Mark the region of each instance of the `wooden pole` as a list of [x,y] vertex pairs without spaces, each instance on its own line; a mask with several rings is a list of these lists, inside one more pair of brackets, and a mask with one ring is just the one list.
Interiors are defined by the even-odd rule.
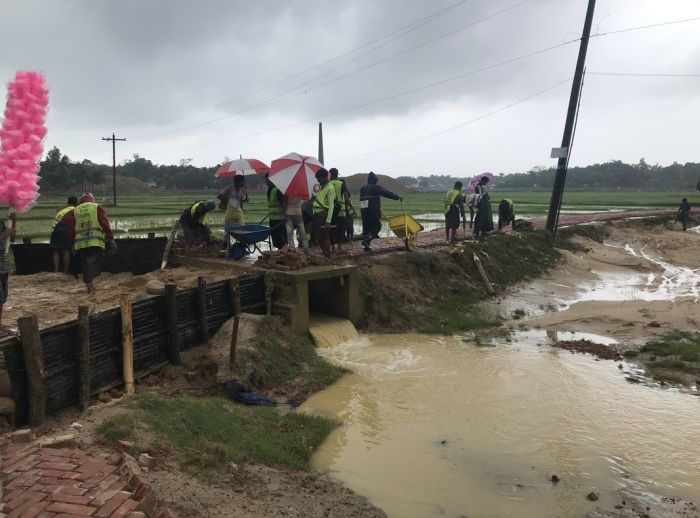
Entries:
[[165,294],[166,316],[169,337],[168,348],[168,354],[170,363],[174,365],[181,365],[179,337],[177,330],[177,312],[176,297],[177,287],[175,283],[165,283]]
[[272,313],[272,297],[274,286],[272,281],[272,277],[270,273],[266,272],[264,277],[265,285],[265,295],[266,311],[266,315],[270,316]]
[[484,283],[489,294],[494,294],[495,291],[485,271],[479,258],[476,254],[473,254],[473,259],[479,273]]
[[201,343],[209,343],[209,334],[206,308],[207,310],[207,287],[205,277],[198,277],[197,294],[198,307],[201,338]]
[[167,266],[171,248],[174,240],[180,227],[180,223],[178,219],[174,224],[172,228],[165,248],[161,265],[161,270],[164,270]]
[[131,395],[134,391],[133,353],[133,336],[132,313],[132,308],[128,293],[120,295],[121,322],[123,347],[123,364],[124,392]]
[[233,369],[235,365],[239,324],[241,311],[240,292],[240,287],[237,279],[231,279],[228,281],[229,287],[229,294],[231,298],[231,303],[233,319],[232,331],[230,347],[229,368]]
[[25,368],[28,380],[29,398],[29,423],[33,426],[41,425],[45,421],[46,413],[45,384],[45,378],[42,347],[38,324],[38,319],[36,315],[27,316],[17,319],[25,362]]
[[89,407],[90,384],[90,350],[89,327],[89,306],[85,305],[81,305],[78,309],[78,330],[79,386],[78,392],[79,396],[79,407],[81,411],[85,411]]

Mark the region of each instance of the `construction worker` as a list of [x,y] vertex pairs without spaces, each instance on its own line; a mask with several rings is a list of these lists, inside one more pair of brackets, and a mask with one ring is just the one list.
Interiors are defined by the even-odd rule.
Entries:
[[335,194],[335,204],[334,202],[335,211],[332,223],[335,227],[331,233],[331,244],[332,248],[337,247],[337,251],[341,251],[343,242],[347,241],[347,217],[348,213],[352,208],[352,203],[350,199],[350,194],[344,181],[339,179],[339,173],[337,168],[329,168],[330,182],[334,186]]
[[284,215],[283,211],[284,199],[283,193],[271,182],[268,175],[266,175],[268,211],[269,223],[272,229],[271,234],[272,243],[275,248],[279,249],[287,244],[287,239],[286,228],[284,224]]
[[208,213],[215,209],[216,205],[212,199],[207,201],[197,201],[190,206],[184,209],[180,217],[180,223],[182,227],[185,239],[186,247],[188,250],[192,247],[201,248],[206,248],[213,240],[208,224]]
[[367,184],[362,187],[360,191],[360,203],[363,231],[363,235],[362,244],[367,252],[371,251],[371,241],[379,237],[379,233],[382,227],[381,218],[381,197],[402,201],[403,198],[396,194],[383,188],[382,186],[378,185],[379,178],[372,170],[368,175],[367,180]]
[[52,231],[49,245],[52,250],[52,256],[54,272],[58,273],[62,262],[62,271],[65,275],[69,273],[71,254],[71,246],[68,225],[62,221],[65,215],[72,212],[78,203],[78,199],[74,196],[70,196],[67,201],[67,205],[60,208],[57,213],[52,223]]
[[447,242],[456,242],[456,232],[459,227],[460,220],[464,221],[466,226],[464,199],[462,192],[463,183],[459,181],[453,185],[455,186],[446,193],[444,204],[445,226]]
[[313,233],[316,241],[322,249],[323,254],[326,258],[330,258],[331,252],[330,233],[334,210],[335,198],[336,198],[334,186],[329,180],[329,172],[321,167],[315,175],[320,185],[313,202]]
[[498,223],[498,229],[500,230],[505,227],[509,224],[514,228],[515,217],[514,210],[514,204],[512,200],[508,199],[504,199],[499,203],[498,212],[499,216]]
[[676,221],[681,222],[683,231],[687,231],[687,225],[691,210],[691,207],[688,202],[687,198],[683,198],[677,214]]
[[95,294],[94,279],[100,275],[102,258],[105,250],[106,242],[115,251],[117,247],[109,221],[103,208],[95,202],[94,196],[87,191],[81,197],[74,210],[64,215],[61,221],[67,224],[69,228],[69,233],[73,246],[79,257],[83,279],[89,294]]

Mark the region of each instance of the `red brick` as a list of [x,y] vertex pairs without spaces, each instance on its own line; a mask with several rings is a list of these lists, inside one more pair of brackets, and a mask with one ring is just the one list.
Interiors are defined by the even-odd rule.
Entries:
[[132,512],[125,518],[144,518],[147,516],[142,512],[136,511],[137,512]]
[[24,493],[24,490],[20,489],[16,489],[4,495],[3,502],[8,502],[16,498]]
[[[32,493],[32,496],[20,505],[15,508],[8,514],[8,518],[13,518],[20,517],[24,516],[25,511],[26,512],[36,504],[44,500],[47,495],[43,493]],[[36,514],[44,509],[42,507]],[[10,504],[8,504],[8,509],[10,508]]]
[[28,472],[14,480],[4,486],[8,489],[27,488],[33,486],[38,481],[43,484],[40,480],[39,476],[31,472]]
[[63,503],[59,502],[53,502],[46,510],[50,512],[70,514],[80,516],[91,516],[95,513],[95,508],[85,506],[76,504]]
[[[20,508],[15,511],[19,513],[21,510],[21,514],[17,514],[16,516],[24,518],[35,518],[51,503],[45,500],[35,503],[26,509]],[[12,514],[8,515],[12,517]]]
[[109,517],[122,503],[131,497],[131,493],[121,491],[116,494],[103,506],[95,514],[96,517],[105,518]]
[[123,518],[136,508],[139,503],[132,499],[128,499],[122,503],[110,516],[110,518]]
[[93,506],[98,508],[102,507],[107,504],[110,499],[121,492],[120,490],[108,490],[110,491],[101,492],[94,497],[92,504]]
[[71,474],[76,473],[74,472],[57,470],[49,469],[39,469],[38,474],[45,477],[66,478],[72,478],[70,477],[65,477],[66,474],[70,475]]
[[18,470],[24,466],[30,465],[38,461],[37,457],[33,455],[26,455],[28,456],[14,457],[7,461],[2,469],[2,473],[5,475],[9,475],[9,474]]
[[52,493],[58,493],[70,495],[81,496],[85,495],[88,490],[84,488],[77,487],[55,486],[56,490]]
[[60,478],[67,479],[77,479],[80,475],[80,473],[73,471],[71,472],[63,472]]
[[76,464],[64,462],[41,462],[38,466],[38,468],[43,469],[55,470],[66,471],[73,471],[77,466]]
[[43,511],[36,517],[39,518],[52,518],[56,516],[55,513],[47,512],[48,511]]
[[[42,498],[39,498],[35,501],[41,501],[46,495],[42,493],[30,491],[21,491],[20,494],[16,495],[10,500],[5,503],[5,509],[12,511],[20,507],[33,498],[37,498],[37,495],[42,495]],[[11,494],[15,494],[14,490]]]
[[49,499],[52,501],[85,505],[89,504],[93,499],[93,498],[85,496],[73,495],[61,492],[58,492],[53,494],[49,495]]
[[53,477],[42,477],[38,480],[41,484],[63,486],[76,487],[80,486],[80,482],[75,480],[67,479],[60,479]]

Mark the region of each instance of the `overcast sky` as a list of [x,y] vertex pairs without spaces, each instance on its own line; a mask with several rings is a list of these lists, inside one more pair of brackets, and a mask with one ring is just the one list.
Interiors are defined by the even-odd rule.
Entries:
[[[576,42],[499,66],[494,65],[576,39],[581,33],[587,0],[268,0],[258,2],[222,0],[161,0],[109,2],[98,0],[0,0],[0,96],[5,99],[5,85],[19,68],[44,71],[51,90],[46,149],[57,146],[72,158],[111,162],[111,145],[99,139],[114,133],[128,140],[117,145],[118,161],[137,153],[157,163],[174,163],[190,157],[196,165],[212,165],[240,154],[268,161],[292,151],[316,156],[318,121],[323,121],[326,164],[349,174],[372,170],[393,176],[444,173],[467,177],[486,170],[498,173],[524,171],[536,165],[553,165],[549,150],[560,142],[578,47]],[[700,20],[644,30],[591,38],[585,85],[572,161],[577,166],[614,159],[635,162],[644,156],[649,163],[699,162],[700,78],[607,76],[592,74],[613,72],[683,74],[700,74]],[[700,0],[597,0],[594,34],[700,16]]]

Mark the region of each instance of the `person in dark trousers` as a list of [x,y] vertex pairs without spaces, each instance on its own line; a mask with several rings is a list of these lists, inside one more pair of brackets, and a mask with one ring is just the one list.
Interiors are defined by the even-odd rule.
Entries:
[[321,167],[315,175],[321,187],[314,198],[313,205],[313,233],[316,241],[322,249],[323,255],[327,258],[331,258],[331,244],[330,239],[331,223],[333,218],[335,198],[335,191],[333,186],[329,179],[329,172]]
[[2,312],[4,303],[7,302],[9,285],[9,265],[5,251],[6,240],[14,240],[16,228],[16,214],[12,213],[8,216],[12,222],[12,226],[8,228],[3,220],[0,219],[0,338],[8,337],[11,334],[9,329],[2,326]]
[[486,176],[482,176],[475,189],[475,194],[477,194],[476,213],[473,226],[473,234],[475,238],[482,238],[494,230],[492,212],[489,194],[485,188],[490,179]]
[[52,229],[49,246],[52,250],[52,257],[54,270],[57,274],[60,270],[65,274],[69,273],[70,262],[72,249],[70,241],[69,228],[67,224],[62,221],[65,216],[73,211],[78,202],[77,196],[70,196],[67,201],[67,205],[59,208],[52,223]]
[[687,231],[687,224],[691,210],[691,207],[688,202],[687,198],[683,198],[680,206],[678,212],[676,220],[682,223],[682,227],[683,231]]
[[499,203],[498,212],[498,229],[500,230],[507,226],[511,224],[514,230],[515,215],[514,212],[514,204],[512,200],[508,199],[504,199]]
[[362,187],[360,191],[360,203],[363,231],[362,244],[366,251],[371,251],[371,241],[379,236],[381,228],[381,197],[397,200],[403,200],[400,196],[378,185],[378,176],[373,172],[369,172],[367,179],[367,184]]
[[336,248],[339,253],[342,249],[342,243],[348,241],[347,236],[347,215],[349,210],[352,209],[352,203],[350,199],[350,194],[344,181],[339,179],[339,171],[335,168],[329,169],[330,178],[330,182],[333,186],[336,194],[335,207],[335,212],[332,224],[335,227],[331,233],[331,242],[332,248]]
[[280,249],[287,244],[287,237],[286,228],[284,224],[284,215],[283,211],[284,197],[281,191],[273,184],[268,175],[266,175],[268,213],[269,217],[269,224],[272,229],[271,235],[272,243],[275,248]]
[[207,201],[197,201],[190,206],[184,209],[180,217],[180,222],[184,234],[186,247],[189,252],[190,247],[204,248],[209,244],[213,242],[211,231],[208,226],[208,213],[214,210],[217,207],[213,200]]
[[96,291],[93,280],[101,274],[102,260],[107,243],[112,250],[116,251],[117,247],[109,221],[104,210],[95,200],[94,196],[90,193],[83,193],[76,208],[64,216],[63,220],[69,227],[74,249],[79,257],[83,279],[89,294],[94,295]]
[[461,221],[465,221],[466,226],[464,199],[462,192],[463,183],[459,181],[455,183],[453,188],[446,193],[444,204],[446,238],[448,242],[456,243],[456,233]]

